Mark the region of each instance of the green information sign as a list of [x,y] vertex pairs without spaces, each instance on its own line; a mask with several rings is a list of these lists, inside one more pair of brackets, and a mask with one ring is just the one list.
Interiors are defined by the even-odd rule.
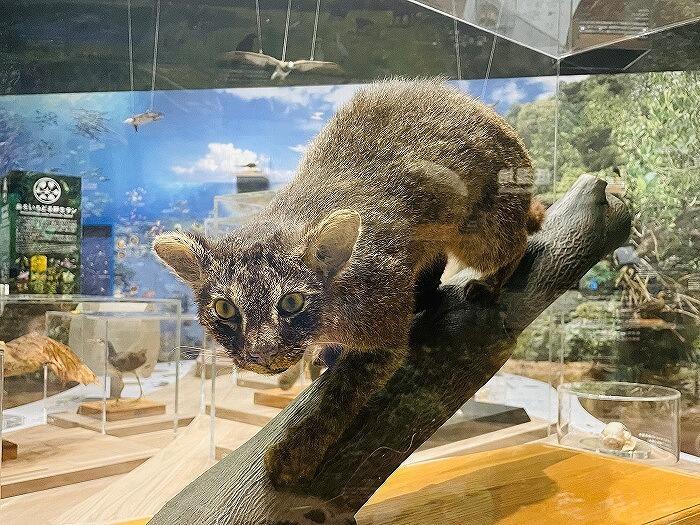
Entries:
[[0,283],[9,283],[11,293],[27,293],[70,294],[79,292],[81,229],[81,181],[79,177],[33,172],[11,171],[2,180],[2,198],[0,202]]

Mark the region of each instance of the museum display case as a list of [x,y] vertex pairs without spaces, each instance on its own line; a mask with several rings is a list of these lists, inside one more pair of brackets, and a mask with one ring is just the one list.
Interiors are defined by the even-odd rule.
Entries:
[[[0,81],[0,177],[13,173],[0,205],[0,283],[20,284],[0,300],[3,460],[0,464],[0,522],[10,525],[148,521],[158,524],[193,523],[337,522],[459,525],[493,523],[570,523],[573,515],[603,523],[646,523],[672,516],[693,521],[700,501],[700,377],[700,122],[697,117],[700,94],[700,6],[688,0],[541,1],[485,0],[251,0],[182,4],[148,0],[51,2],[14,0],[0,4],[0,33],[6,37]],[[264,375],[236,367],[236,359],[202,325],[200,290],[181,282],[152,254],[153,241],[166,232],[192,232],[205,249],[250,222],[293,179],[313,140],[344,105],[370,82],[393,77],[438,78],[494,110],[512,127],[532,159],[532,168],[500,171],[497,192],[530,192],[547,209],[542,227],[499,295],[480,294],[475,273],[448,264],[441,290],[415,315],[408,354],[402,365],[375,393],[368,377],[374,372],[331,351],[319,361],[308,354],[285,374]],[[65,207],[73,208],[81,254],[61,255]],[[371,148],[351,156],[355,140],[334,144],[349,180],[355,160],[372,155]],[[419,128],[425,99],[401,108],[416,121],[393,124],[407,135]],[[427,132],[399,151],[407,155],[446,145]],[[278,485],[289,465],[308,478],[288,492]],[[275,288],[275,275],[257,279],[245,296]],[[393,319],[376,331],[377,346],[401,329]],[[380,183],[359,188],[377,214]],[[382,299],[367,292],[352,297],[369,311]],[[314,433],[292,439],[304,421],[314,422]],[[16,228],[14,215],[28,217],[34,228]],[[39,201],[25,207],[13,186]],[[17,295],[13,292],[65,292],[75,295]],[[58,189],[72,204],[50,203]],[[381,275],[377,265],[367,272],[368,281]],[[19,248],[32,244],[37,252],[26,256]],[[405,217],[390,216],[399,232]]]
[[180,368],[181,307],[179,300],[161,299],[119,299],[97,296],[4,295],[0,299],[0,323],[4,349],[4,376],[3,417],[4,439],[17,447],[16,456],[5,460],[2,483],[4,497],[21,494],[92,478],[97,471],[118,473],[131,463],[145,460],[153,453],[146,447],[135,446],[120,438],[146,431],[165,430],[175,434],[182,416],[180,406]]

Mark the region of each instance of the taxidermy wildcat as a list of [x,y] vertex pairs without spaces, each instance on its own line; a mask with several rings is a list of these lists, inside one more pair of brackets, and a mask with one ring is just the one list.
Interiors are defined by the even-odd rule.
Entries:
[[339,376],[323,396],[332,404],[307,417],[288,433],[287,439],[269,450],[265,462],[274,482],[285,485],[312,477],[330,443],[321,439],[338,431],[394,373],[407,349],[412,319],[416,309],[424,308],[415,292],[423,282],[438,285],[448,254],[482,274],[481,288],[495,294],[520,261],[526,247],[527,235],[540,227],[544,209],[530,197],[532,162],[516,132],[490,108],[437,80],[388,80],[362,89],[334,115],[309,147],[293,180],[258,214],[236,232],[215,241],[185,232],[164,233],[155,239],[154,251],[177,275],[192,286],[199,308],[199,320],[241,368],[276,375],[298,362],[311,345],[340,344],[346,351],[332,374]]

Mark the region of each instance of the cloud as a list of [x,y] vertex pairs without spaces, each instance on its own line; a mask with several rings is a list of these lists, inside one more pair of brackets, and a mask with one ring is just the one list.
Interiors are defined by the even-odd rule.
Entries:
[[310,117],[314,120],[321,120],[324,112],[334,110],[340,105],[348,100],[361,86],[357,85],[334,85],[336,86],[278,87],[250,88],[237,88],[218,90],[218,92],[232,95],[244,101],[267,100],[293,107],[308,107],[313,106],[314,111]]
[[171,168],[173,172],[179,175],[195,175],[198,181],[226,181],[231,180],[232,174],[240,169],[240,167],[249,163],[254,163],[259,164],[266,160],[265,157],[258,154],[252,151],[238,148],[231,143],[209,143],[206,155],[187,165],[173,165]]
[[308,106],[312,97],[312,91],[317,88],[295,87],[266,87],[262,88],[237,88],[220,90],[219,92],[230,94],[245,101],[262,100],[270,100],[293,106]]
[[330,90],[323,94],[323,101],[330,105],[333,110],[335,110],[350,99],[361,87],[361,85],[338,85],[336,86],[332,86]]
[[526,95],[524,91],[519,88],[515,80],[510,80],[504,84],[492,89],[488,96],[489,100],[498,104],[509,106],[522,100],[525,99]]
[[266,174],[270,182],[271,189],[275,189],[291,181],[294,176],[296,172],[293,170],[273,170],[266,173]]
[[299,144],[297,145],[288,147],[290,150],[295,152],[301,154],[305,153],[308,148],[308,144]]

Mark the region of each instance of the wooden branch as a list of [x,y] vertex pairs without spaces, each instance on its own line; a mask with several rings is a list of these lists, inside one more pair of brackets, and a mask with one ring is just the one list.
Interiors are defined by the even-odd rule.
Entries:
[[412,343],[406,362],[379,393],[372,397],[349,427],[336,437],[313,481],[294,487],[294,493],[275,491],[262,464],[265,450],[282,439],[287,429],[318,404],[331,380],[353,373],[342,361],[334,371],[324,374],[253,438],[194,481],[168,503],[150,522],[157,525],[191,523],[202,525],[281,525],[354,524],[353,516],[392,472],[469,398],[498,371],[510,355],[518,334],[558,297],[573,285],[603,256],[627,240],[630,229],[630,216],[621,201],[605,192],[605,183],[591,176],[582,176],[565,196],[549,209],[542,230],[531,238],[526,255],[495,303],[485,303],[472,296],[464,298],[465,284],[458,275],[437,290],[430,308],[416,316],[412,333]]

